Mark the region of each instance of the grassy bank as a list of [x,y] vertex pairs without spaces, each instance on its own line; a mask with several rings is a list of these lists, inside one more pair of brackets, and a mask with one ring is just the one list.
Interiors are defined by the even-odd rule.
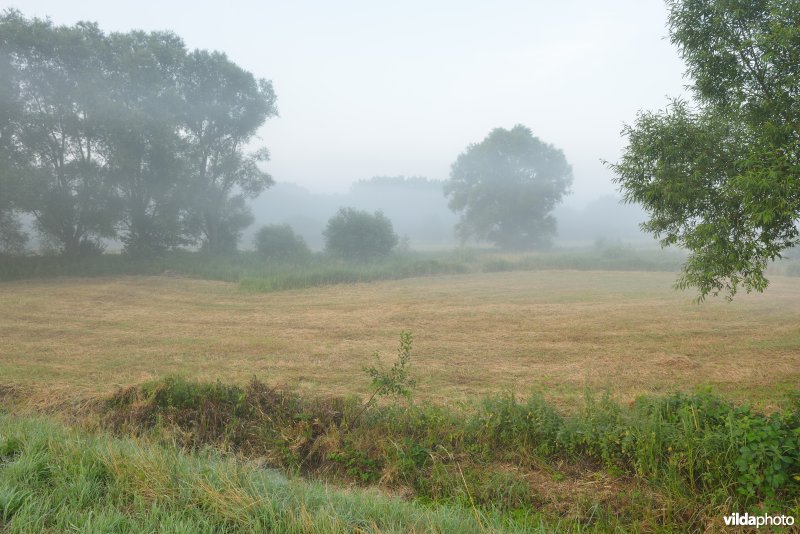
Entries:
[[563,414],[536,394],[520,401],[511,396],[496,396],[464,408],[394,402],[366,407],[356,398],[310,397],[253,381],[246,387],[171,378],[123,389],[81,416],[127,438],[83,434],[41,419],[0,416],[0,519],[8,532],[76,529],[107,531],[237,531],[326,532],[365,531],[473,532],[636,531],[689,532],[720,528],[723,515],[735,512],[800,514],[800,403],[796,394],[783,411],[768,415],[726,402],[709,392],[640,398],[630,406],[588,396],[578,413]]
[[[787,410],[766,415],[722,400],[709,392],[640,398],[631,406],[623,406],[609,399],[588,397],[577,414],[562,414],[537,394],[520,403],[512,396],[491,397],[467,411],[433,405],[414,406],[401,403],[366,408],[354,399],[306,398],[253,381],[247,388],[169,379],[122,391],[105,405],[104,424],[118,431],[140,435],[158,434],[191,449],[210,444],[254,457],[288,471],[344,483],[377,484],[412,495],[418,501],[506,511],[546,510],[551,517],[568,516],[589,526],[598,521],[650,529],[663,526],[699,528],[732,511],[773,512],[800,511],[800,390],[794,394]],[[613,497],[598,490],[602,485],[589,483],[592,494],[579,492],[557,495],[558,482],[572,478],[572,482],[602,479],[615,490]],[[541,481],[544,472],[552,482]]]
[[168,532],[172,533],[227,532],[482,532],[552,532],[558,525],[545,523],[534,514],[511,517],[503,513],[450,506],[427,507],[383,495],[376,491],[335,489],[322,484],[291,479],[247,461],[238,460],[209,449],[183,453],[173,447],[78,432],[51,421],[34,417],[24,418],[0,415],[0,530],[5,533],[62,532]]

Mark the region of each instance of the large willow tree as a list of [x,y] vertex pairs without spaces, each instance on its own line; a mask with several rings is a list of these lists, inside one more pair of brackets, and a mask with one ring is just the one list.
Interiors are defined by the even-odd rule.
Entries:
[[670,35],[687,64],[687,74],[693,81],[691,102],[675,101],[661,112],[641,112],[634,124],[623,131],[629,143],[620,161],[611,166],[628,201],[640,203],[651,216],[643,227],[660,238],[663,245],[679,245],[691,252],[677,286],[698,288],[700,298],[721,293],[731,297],[740,289],[761,291],[768,285],[764,273],[768,264],[798,242],[798,222],[800,218],[800,0],[674,0],[668,2]]

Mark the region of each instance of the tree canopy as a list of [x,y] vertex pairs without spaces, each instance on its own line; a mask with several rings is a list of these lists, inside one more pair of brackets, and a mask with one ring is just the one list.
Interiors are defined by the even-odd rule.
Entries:
[[71,256],[98,249],[103,238],[120,238],[129,253],[149,254],[180,245],[199,243],[212,251],[234,250],[242,228],[253,220],[244,201],[272,184],[272,179],[257,166],[268,159],[267,149],[245,152],[259,127],[276,112],[272,83],[254,77],[219,52],[189,51],[179,37],[169,32],[104,33],[93,23],[79,23],[73,26],[54,26],[49,20],[27,19],[17,11],[7,10],[0,17],[0,188],[13,194],[0,207],[0,234],[14,237],[14,214],[21,211],[33,215],[37,230],[59,251]]
[[296,261],[308,257],[311,253],[304,239],[294,232],[293,228],[287,224],[282,225],[267,225],[260,228],[255,234],[254,243],[257,252],[261,256],[270,260],[283,261]]
[[329,221],[323,233],[326,251],[330,254],[343,259],[361,261],[369,261],[388,256],[400,240],[394,231],[391,221],[381,212],[370,213],[365,211],[346,207],[340,209]]
[[515,250],[536,248],[548,245],[556,230],[556,221],[551,212],[569,190],[572,180],[572,171],[562,151],[534,137],[530,129],[520,124],[509,130],[498,128],[493,130],[482,142],[470,145],[452,164],[449,181],[445,182],[444,190],[452,210],[461,213],[457,231],[462,240],[472,238],[489,241],[502,248]]
[[622,132],[629,142],[620,161],[611,165],[627,201],[641,203],[651,218],[642,227],[661,239],[661,244],[684,246],[690,253],[677,286],[698,288],[700,300],[709,295],[725,294],[731,299],[739,288],[762,291],[769,283],[763,274],[769,262],[781,257],[781,252],[797,244],[800,213],[800,16],[800,0],[672,0],[668,2],[670,35],[687,65],[687,74],[692,80],[692,102],[675,100],[662,112],[640,112],[634,124],[626,126]]

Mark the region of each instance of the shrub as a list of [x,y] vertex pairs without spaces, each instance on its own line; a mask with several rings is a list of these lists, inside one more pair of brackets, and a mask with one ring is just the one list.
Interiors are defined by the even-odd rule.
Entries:
[[304,259],[310,254],[310,250],[301,236],[297,235],[289,225],[268,225],[259,229],[255,236],[254,242],[257,252],[262,256],[270,260],[285,261]]
[[394,231],[391,221],[379,211],[373,214],[351,208],[341,208],[328,222],[327,226],[323,233],[326,245],[326,250],[329,254],[349,260],[364,261],[370,261],[389,255],[394,247],[398,244],[398,237]]

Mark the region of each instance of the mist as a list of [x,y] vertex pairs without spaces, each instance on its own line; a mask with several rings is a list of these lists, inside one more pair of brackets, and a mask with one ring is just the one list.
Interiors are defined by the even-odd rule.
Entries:
[[[259,227],[266,225],[289,224],[315,251],[324,249],[323,231],[328,221],[340,207],[351,207],[370,212],[380,211],[390,219],[398,235],[405,239],[405,245],[416,250],[439,250],[462,246],[462,241],[456,236],[455,227],[460,217],[449,208],[443,190],[444,182],[420,177],[394,176],[357,180],[343,193],[327,193],[314,191],[293,183],[279,182],[250,203],[256,221],[245,233],[242,240],[242,249],[252,249],[253,236]],[[627,244],[635,247],[652,248],[658,244],[651,236],[642,232],[638,225],[646,220],[646,215],[639,206],[625,203],[617,196],[610,194],[597,196],[584,203],[569,198],[554,210],[557,226],[553,246],[568,248],[594,246],[598,241]],[[474,246],[482,245],[473,241],[464,244]]]
[[632,0],[337,2],[20,0],[19,8],[0,8],[0,532],[567,532],[711,532],[733,526],[794,526],[800,503],[800,165],[800,1]]

